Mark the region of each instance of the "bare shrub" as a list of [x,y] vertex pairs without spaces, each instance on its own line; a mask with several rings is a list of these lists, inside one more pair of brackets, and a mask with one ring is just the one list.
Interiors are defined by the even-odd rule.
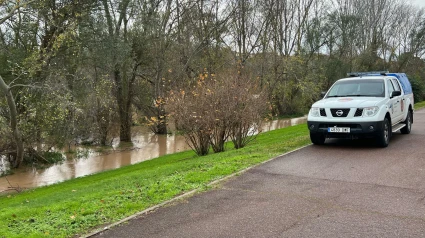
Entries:
[[268,109],[266,99],[266,94],[257,88],[257,83],[245,77],[239,76],[235,77],[235,76],[225,81],[229,84],[227,87],[232,96],[231,100],[228,101],[229,110],[232,116],[229,127],[230,127],[230,137],[236,149],[242,148],[255,139],[259,131],[261,124],[263,118]]
[[176,128],[182,133],[190,147],[199,155],[204,155],[208,154],[210,145],[209,140],[210,133],[207,119],[208,109],[207,107],[209,90],[205,86],[205,78],[202,74],[194,85],[190,85],[187,90],[171,91],[168,100],[168,105],[170,116],[174,119]]
[[230,105],[233,97],[229,87],[230,82],[228,82],[226,77],[222,76],[214,77],[208,82],[208,87],[212,93],[208,94],[208,100],[209,102],[207,106],[209,113],[206,119],[209,126],[210,136],[210,143],[212,148],[215,153],[224,151],[225,150],[224,146],[227,139],[229,138],[231,130],[230,126],[231,126],[233,114]]
[[220,152],[225,150],[224,146],[227,139],[231,138],[234,144],[235,148],[241,148],[254,139],[262,118],[264,112],[267,107],[264,94],[259,91],[255,83],[236,74],[230,74],[217,76],[206,73],[199,76],[196,83],[191,85],[184,90],[176,91],[172,91],[168,99],[168,110],[170,113],[170,117],[174,119],[177,129],[182,132],[191,148],[199,155],[207,155],[210,145],[214,152]]

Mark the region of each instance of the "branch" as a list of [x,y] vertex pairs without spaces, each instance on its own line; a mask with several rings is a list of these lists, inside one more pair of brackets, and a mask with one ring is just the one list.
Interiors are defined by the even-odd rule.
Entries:
[[22,192],[23,189],[18,185],[17,187],[14,187],[10,182],[7,177],[6,175],[5,178],[9,185],[8,189],[6,191],[10,190],[14,190],[19,193]]
[[137,76],[145,80],[152,85],[156,84],[151,80],[144,74],[141,74],[135,73],[135,76]]
[[[25,72],[21,72],[20,74],[16,76],[16,78],[11,81],[13,82],[10,82],[8,86],[10,87],[10,86],[14,84],[15,81],[21,78],[21,76],[27,74]],[[21,67],[17,64],[15,64],[17,68],[18,66],[19,70]]]
[[15,87],[27,87],[35,89],[43,89],[48,87],[39,86],[28,84],[16,84],[8,87],[10,88],[8,89],[11,89]]
[[23,7],[33,2],[35,2],[35,0],[30,0],[32,1],[29,1],[25,3],[15,5],[15,7],[4,17],[0,19],[0,25],[4,23],[7,20],[13,16],[15,11],[22,7]]

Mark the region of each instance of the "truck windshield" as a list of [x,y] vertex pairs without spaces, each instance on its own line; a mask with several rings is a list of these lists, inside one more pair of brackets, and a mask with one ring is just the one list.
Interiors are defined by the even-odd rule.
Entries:
[[348,80],[340,81],[336,82],[330,90],[326,97],[326,98],[333,97],[361,97],[359,96],[366,97],[385,97],[385,93],[384,80],[378,79],[361,79],[359,80]]

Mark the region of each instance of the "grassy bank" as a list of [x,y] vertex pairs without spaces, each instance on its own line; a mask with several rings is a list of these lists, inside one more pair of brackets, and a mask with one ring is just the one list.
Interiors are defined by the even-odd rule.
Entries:
[[417,110],[425,107],[425,101],[420,102],[416,103],[415,103],[414,107],[416,111]]
[[228,151],[222,153],[199,157],[190,151],[164,156],[138,164],[77,179],[8,196],[4,195],[0,197],[0,237],[47,237],[68,237],[84,233],[93,228],[100,225],[113,222],[196,188],[203,188],[210,182],[248,167],[310,143],[306,124],[260,134],[256,140],[245,148],[238,150],[230,149],[230,144]]

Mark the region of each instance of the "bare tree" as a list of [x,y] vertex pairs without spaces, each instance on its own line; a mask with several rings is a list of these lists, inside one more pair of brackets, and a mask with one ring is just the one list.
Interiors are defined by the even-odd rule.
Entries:
[[103,0],[102,2],[105,15],[107,22],[108,31],[111,49],[111,54],[110,56],[112,61],[111,72],[111,76],[114,82],[114,92],[118,108],[120,121],[120,141],[125,142],[131,141],[132,110],[131,106],[133,97],[134,83],[136,79],[136,74],[137,70],[140,65],[138,62],[133,62],[131,56],[127,53],[130,52],[128,41],[128,26],[130,19],[132,16],[131,6],[132,0],[112,1]]
[[[12,162],[12,167],[17,168],[23,160],[24,148],[21,133],[18,126],[18,114],[15,101],[12,93],[10,85],[7,85],[3,79],[0,74],[0,91],[6,96],[7,104],[9,109],[10,121],[10,126],[16,145],[16,156]],[[29,1],[27,2],[23,2],[21,3],[17,2],[9,12],[5,12],[5,15],[1,16],[0,21],[0,28],[2,24],[13,16],[17,10],[28,5],[34,1]]]

